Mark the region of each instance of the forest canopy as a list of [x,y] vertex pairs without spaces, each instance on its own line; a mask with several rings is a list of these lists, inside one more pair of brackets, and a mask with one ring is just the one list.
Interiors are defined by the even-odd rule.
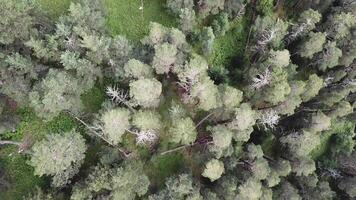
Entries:
[[356,199],[355,107],[356,95],[356,6],[355,0],[154,0],[150,1],[142,0],[72,0],[47,2],[47,0],[0,0],[0,200],[51,200],[133,200],[137,199],[160,200],[237,200],[308,199]]

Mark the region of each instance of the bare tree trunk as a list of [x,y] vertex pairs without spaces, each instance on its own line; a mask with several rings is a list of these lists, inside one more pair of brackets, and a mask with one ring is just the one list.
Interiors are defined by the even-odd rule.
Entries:
[[0,140],[0,145],[15,145],[19,146],[22,144],[19,142],[10,141],[6,140]]

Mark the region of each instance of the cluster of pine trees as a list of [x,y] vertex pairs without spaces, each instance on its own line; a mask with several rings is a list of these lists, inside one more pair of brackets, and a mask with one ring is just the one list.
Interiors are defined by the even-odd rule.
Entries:
[[[355,105],[356,95],[356,3],[352,0],[317,1],[309,0],[290,1],[256,0],[167,0],[166,7],[177,20],[178,27],[167,27],[155,22],[149,23],[150,31],[141,41],[131,41],[122,36],[111,36],[105,29],[105,9],[99,0],[82,0],[70,4],[69,12],[54,22],[48,19],[34,2],[25,0],[0,0],[0,83],[1,117],[0,148],[9,145],[18,145],[18,153],[27,158],[36,175],[50,178],[51,185],[28,194],[24,199],[119,200],[147,199],[152,200],[208,200],[223,199],[254,200],[283,199],[287,200],[310,199],[316,200],[356,198]],[[61,133],[48,133],[44,139],[30,139],[28,135],[17,141],[5,139],[22,122],[15,110],[28,106],[44,121],[49,121],[61,114],[68,115],[79,124],[80,128]],[[246,36],[240,63],[221,66],[218,73],[209,58],[218,51],[214,47],[216,40],[235,30],[234,25],[245,22]],[[87,112],[82,95],[99,84],[107,97],[98,113]],[[160,157],[173,157],[182,156],[174,171],[168,174],[160,184],[155,177],[171,166],[153,167]]]

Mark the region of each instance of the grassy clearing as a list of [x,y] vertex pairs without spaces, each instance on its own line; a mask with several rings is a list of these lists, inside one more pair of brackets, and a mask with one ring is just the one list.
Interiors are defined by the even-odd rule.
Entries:
[[[6,176],[10,184],[10,188],[0,195],[0,200],[4,199],[19,199],[31,192],[35,191],[36,186],[42,186],[44,187],[49,184],[48,180],[34,175],[34,169],[26,163],[28,159],[27,155],[17,153],[16,147],[12,146],[8,146],[0,149],[0,162],[4,167]],[[48,134],[52,134],[66,132],[78,126],[75,121],[65,114],[61,114],[48,122],[45,122],[36,116],[33,110],[28,108],[19,109],[19,115],[21,116],[22,120],[17,129],[14,133],[8,133],[3,135],[3,138],[8,140],[19,141],[26,135],[31,135],[34,141],[38,141],[44,138]]]
[[38,2],[44,12],[46,12],[51,18],[55,19],[62,15],[66,12],[69,7],[70,3],[73,0],[38,0]]
[[[231,23],[231,29],[223,36],[216,38],[214,42],[214,51],[213,55],[209,57],[209,62],[212,67],[210,71],[213,78],[222,82],[226,82],[231,83],[237,80],[229,80],[232,78],[237,79],[240,72],[243,66],[245,56],[244,54],[248,35],[247,24],[247,18],[243,18]],[[228,75],[226,70],[230,73]]]
[[165,0],[143,0],[144,5],[143,8],[143,12],[139,9],[141,6],[141,0],[103,0],[106,6],[108,12],[107,21],[107,26],[110,32],[114,35],[125,35],[128,39],[138,40],[142,38],[149,31],[148,26],[150,21],[157,22],[169,27],[175,25],[175,21],[173,17],[169,15],[164,7],[165,3]]

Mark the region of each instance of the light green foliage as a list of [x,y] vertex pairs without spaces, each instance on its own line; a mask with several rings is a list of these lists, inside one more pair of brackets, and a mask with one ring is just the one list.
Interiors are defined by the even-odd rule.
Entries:
[[263,158],[257,158],[252,164],[251,170],[253,177],[257,179],[258,180],[262,180],[266,179],[271,172],[269,165],[267,160]]
[[54,200],[53,196],[49,194],[45,194],[40,188],[36,188],[36,191],[31,194],[26,196],[27,197],[23,197],[24,200]]
[[6,57],[4,54],[0,54],[0,59],[3,59],[4,62],[0,61],[0,75],[2,79],[1,89],[0,90],[2,93],[7,95],[13,99],[21,105],[28,103],[28,95],[30,91],[31,81],[37,79],[37,71],[43,70],[40,66],[35,69],[34,65],[30,59],[23,56],[17,53]]
[[323,46],[326,41],[326,35],[325,33],[317,32],[310,32],[305,42],[304,41],[300,47],[299,53],[301,57],[310,58],[312,58],[314,54],[315,54],[323,50]]
[[235,132],[234,136],[234,140],[244,142],[248,141],[250,137],[250,133],[254,130],[252,128],[256,121],[257,117],[257,115],[255,111],[251,108],[250,104],[246,103],[244,103],[240,105],[240,107],[235,110],[235,113],[233,121],[228,124],[228,127],[234,131]]
[[109,55],[110,47],[112,41],[110,37],[100,36],[98,34],[88,33],[84,30],[78,31],[79,28],[75,29],[74,29],[82,39],[80,39],[78,46],[87,50],[86,55],[87,58],[94,63],[99,64],[103,63],[104,60],[108,60]]
[[288,135],[284,136],[283,136],[279,139],[282,145],[286,147],[291,155],[292,156],[300,157],[309,155],[309,154],[314,148],[320,144],[320,136],[317,134],[313,132],[303,131],[299,131],[301,132],[292,133]]
[[80,27],[86,27],[86,26],[97,31],[102,32],[105,28],[105,19],[103,15],[101,4],[102,3],[94,0],[85,0],[87,1],[82,1],[79,3],[71,3],[69,9],[69,14],[68,19],[74,23],[76,25]]
[[220,10],[223,10],[224,6],[224,0],[201,0],[200,2],[199,0],[198,6],[199,16],[202,18],[204,18],[210,15],[214,15],[218,14]]
[[[168,42],[176,47],[178,50],[183,51],[184,51],[190,48],[186,40],[186,37],[184,33],[180,30],[176,28],[171,28],[168,35]],[[181,52],[177,53],[177,64],[181,64],[184,60],[183,61],[184,58]]]
[[328,106],[332,106],[336,103],[340,101],[346,97],[351,93],[356,91],[356,85],[355,85],[350,84],[339,87],[336,87],[325,90],[319,94],[318,98],[316,99],[320,100],[318,101]]
[[245,158],[252,161],[256,159],[263,158],[263,151],[261,146],[260,145],[256,145],[252,143],[253,144],[248,144],[244,157],[247,157]]
[[331,118],[330,118],[323,113],[324,112],[319,111],[318,112],[313,114],[311,117],[310,122],[307,123],[309,123],[308,130],[312,132],[320,132],[326,130],[328,130],[331,125]]
[[280,67],[275,67],[272,69],[271,82],[262,92],[261,96],[257,95],[258,96],[266,101],[272,103],[270,104],[275,105],[280,102],[284,101],[289,93],[290,93],[291,89],[287,81],[288,77],[286,70]]
[[328,182],[326,181],[320,181],[318,184],[317,188],[311,193],[311,198],[318,200],[330,200],[335,199],[336,195],[336,194],[330,187]]
[[235,108],[240,105],[240,104],[243,99],[243,92],[235,88],[225,84],[223,85],[219,85],[220,98],[221,98],[223,105],[227,110],[231,110],[234,108]]
[[45,40],[37,39],[33,37],[32,37],[25,43],[25,46],[33,50],[35,52],[33,53],[35,57],[46,60],[53,60],[58,61],[60,57],[60,55],[58,52],[58,44],[56,40],[54,40],[54,37],[48,36],[48,40],[52,39],[51,43],[47,43]]
[[216,159],[213,159],[206,163],[203,173],[202,172],[202,176],[209,178],[211,182],[213,182],[220,178],[224,172],[225,171],[223,162],[220,161]]
[[267,183],[269,187],[273,187],[279,184],[281,180],[280,176],[281,177],[286,177],[292,171],[291,166],[289,161],[283,159],[279,159],[277,162],[273,163],[271,167],[271,171],[268,175],[266,179]]
[[273,167],[273,168],[279,175],[284,177],[288,175],[291,171],[291,166],[289,161],[288,160],[280,159],[277,163],[276,162],[274,166]]
[[305,87],[306,83],[302,81],[294,81],[290,83],[291,90],[290,94],[286,97],[286,100],[278,105],[276,109],[278,113],[283,115],[284,114],[290,115],[294,113],[294,111],[302,102],[302,100],[300,96],[305,90]]
[[321,15],[319,12],[311,9],[309,9],[302,12],[297,20],[297,23],[293,25],[292,26],[290,32],[287,39],[290,41],[294,41],[297,38],[306,34],[310,31],[314,29],[317,22],[318,23],[319,22],[322,16]]
[[179,176],[175,177],[169,177],[165,183],[166,187],[167,188],[161,191],[157,194],[149,196],[149,200],[162,200],[169,199],[186,200],[184,199],[191,200],[202,200],[202,198],[200,194],[199,193],[199,189],[193,182],[192,176],[188,174],[180,174]]
[[274,199],[271,197],[273,197],[273,193],[272,189],[264,187],[262,189],[262,197],[261,195],[260,200],[270,200]]
[[137,197],[140,197],[146,194],[150,183],[148,178],[143,172],[143,164],[139,162],[132,162],[125,165],[117,169],[112,178],[112,182],[113,192],[112,190],[113,199],[118,200],[133,200]]
[[200,39],[200,40],[202,43],[202,51],[205,56],[208,56],[212,54],[213,52],[213,46],[215,38],[215,36],[212,27],[204,27],[201,34]]
[[63,186],[68,183],[70,178],[71,178],[78,172],[79,168],[82,163],[85,156],[86,147],[85,142],[81,135],[73,130],[67,133],[62,135],[58,134],[48,135],[46,139],[36,143],[35,144],[32,149],[33,152],[29,163],[35,168],[35,174],[40,176],[47,175],[53,176],[52,182],[54,186],[59,187]]
[[85,181],[86,185],[86,189],[93,192],[99,192],[103,190],[112,190],[112,182],[110,181],[112,177],[114,174],[114,170],[111,169],[105,166],[95,166],[94,170],[89,174]]
[[356,35],[352,37],[351,37],[350,41],[348,41],[346,45],[342,48],[343,52],[342,51],[342,56],[339,60],[339,64],[342,65],[346,66],[350,66],[356,57],[356,40],[355,42]]
[[196,20],[195,11],[191,9],[185,8],[181,10],[179,16],[179,26],[181,30],[185,33],[189,33],[193,32],[194,28],[196,25]]
[[75,185],[74,187],[73,185],[72,193],[70,199],[71,200],[78,200],[91,199],[93,198],[91,192],[90,193],[89,189],[85,188]]
[[262,195],[262,185],[260,181],[256,179],[252,178],[249,178],[249,179],[238,187],[238,192],[239,190],[238,196],[237,194],[236,199],[245,200],[259,200]]
[[193,10],[194,2],[193,0],[167,0],[167,6],[170,11],[175,14],[178,15],[181,11],[183,9]]
[[292,172],[296,173],[297,176],[307,176],[313,173],[316,170],[315,161],[308,157],[301,157],[291,162],[292,170]]
[[217,125],[213,127],[212,126],[209,130],[213,133],[212,134],[214,145],[215,146],[220,149],[226,149],[230,146],[232,139],[233,132],[230,130],[224,125]]
[[230,26],[229,20],[228,18],[228,14],[226,13],[221,13],[223,14],[219,14],[216,19],[212,22],[211,26],[212,26],[214,33],[214,35],[219,36],[224,36],[227,31],[229,30]]
[[338,65],[339,61],[339,59],[342,55],[342,51],[336,46],[336,42],[328,42],[328,43],[324,45],[324,49],[322,53],[318,54],[319,55],[315,58],[318,64],[318,68],[319,70],[324,71],[328,69],[328,68],[332,68]]
[[301,94],[301,97],[303,101],[304,102],[308,101],[314,97],[319,93],[319,91],[323,86],[323,79],[319,78],[316,74],[311,74],[309,77],[308,82],[307,80],[305,88],[304,93]]
[[16,39],[23,40],[29,39],[28,38],[35,19],[32,15],[33,7],[29,1],[22,0],[16,1],[12,1],[2,0],[0,7],[0,43],[7,45],[13,43]]
[[132,124],[141,130],[158,130],[161,128],[162,124],[161,117],[159,113],[155,111],[151,110],[140,110],[132,115]]
[[83,91],[81,86],[79,80],[69,74],[68,73],[54,70],[50,70],[48,74],[44,80],[38,84],[30,94],[30,104],[35,110],[38,115],[47,119],[51,119],[62,111],[65,110],[69,110],[74,113],[78,113],[82,106],[80,95]]
[[340,101],[332,107],[332,111],[327,115],[332,118],[342,117],[347,115],[353,112],[353,109],[351,105],[348,101]]
[[273,199],[280,199],[297,200],[302,200],[301,196],[298,194],[298,190],[290,183],[288,181],[284,181],[281,185],[282,186],[279,186],[277,191],[273,193]]
[[137,103],[143,107],[147,108],[150,107],[157,107],[159,103],[160,99],[160,96],[162,92],[162,84],[157,80],[153,78],[151,79],[141,79],[130,83],[130,95]]
[[349,34],[350,34],[350,30],[355,24],[356,26],[356,17],[354,14],[350,13],[340,12],[342,13],[336,13],[330,17],[327,23],[326,30],[328,34],[329,35],[334,38],[336,39],[340,39],[343,38]]
[[198,55],[194,54],[192,58],[190,60],[188,64],[186,64],[180,68],[176,68],[174,69],[181,83],[190,83],[194,84],[207,76],[208,64],[206,60],[202,57]]
[[138,60],[134,59],[130,59],[124,66],[124,76],[127,78],[132,78],[136,79],[145,78],[151,78],[153,75],[153,71],[151,67],[149,65],[145,64]]
[[7,56],[6,60],[5,61],[8,65],[8,71],[10,71],[13,75],[20,76],[27,76],[31,79],[37,79],[37,75],[36,70],[30,58],[25,57],[18,53],[15,53],[15,54]]
[[170,70],[173,66],[176,61],[177,49],[174,45],[168,43],[165,43],[155,46],[155,55],[152,62],[152,65],[155,70],[157,74],[168,74]]
[[198,108],[204,110],[204,111],[208,111],[217,107],[220,106],[218,101],[219,95],[218,87],[214,83],[209,77],[202,77],[200,81],[193,85],[193,86],[191,90],[190,98],[194,99],[198,99]]
[[236,177],[232,175],[224,175],[226,176],[222,176],[217,182],[217,193],[220,198],[227,199],[235,199],[235,198],[238,188],[237,189],[238,183]]
[[342,180],[338,185],[338,186],[340,189],[345,191],[351,198],[356,197],[356,177],[349,177],[342,179]]
[[102,129],[103,136],[108,140],[114,145],[116,145],[122,141],[122,137],[125,132],[130,126],[130,111],[126,109],[122,108],[117,108],[105,112],[101,115],[100,120],[100,124],[102,124],[100,128]]
[[172,142],[177,143],[181,143],[186,145],[190,144],[195,141],[197,134],[195,127],[195,125],[191,118],[187,117],[186,118],[174,119],[173,119],[171,127],[169,128],[170,140]]
[[259,15],[256,19],[251,32],[253,37],[256,42],[256,45],[253,50],[262,51],[267,47],[270,47],[277,48],[281,45],[283,37],[285,36],[287,32],[288,24],[283,21],[279,19],[276,19],[270,16],[261,17]]
[[97,78],[101,77],[101,71],[99,67],[89,61],[85,59],[81,59],[77,53],[67,51],[61,55],[61,62],[64,67],[67,71],[73,71],[73,69],[76,73],[76,77],[81,85],[83,89],[81,90],[87,90],[93,87]]
[[149,26],[149,34],[143,39],[143,43],[145,43],[149,44],[153,46],[163,43],[167,38],[168,28],[167,28],[160,24],[155,22],[151,22]]
[[268,59],[268,63],[272,65],[272,67],[287,67],[290,63],[290,54],[288,50],[287,49],[283,49],[285,50],[277,51],[272,50],[268,53],[270,54]]

